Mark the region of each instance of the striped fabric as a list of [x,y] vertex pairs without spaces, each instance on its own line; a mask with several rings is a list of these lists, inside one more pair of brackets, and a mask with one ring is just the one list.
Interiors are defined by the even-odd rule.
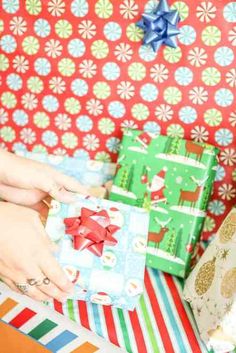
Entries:
[[[53,352],[56,352],[78,337],[78,336],[66,330],[62,327],[56,330],[57,324],[49,320],[45,320],[41,315],[32,310],[28,308],[23,308],[19,303],[15,301],[10,298],[8,298],[0,304],[0,317],[3,322],[7,323],[17,329],[21,329],[21,332],[26,333],[33,338],[37,339],[39,343],[44,343],[45,336],[55,329],[56,333],[49,337],[48,342],[44,345]],[[37,317],[35,321],[31,322],[31,326],[30,332],[27,324],[30,320],[34,318],[36,315]]]
[[[25,307],[20,303],[9,297],[1,299],[0,297],[0,333],[1,353],[7,352],[16,353],[12,350],[11,343],[13,341],[17,341],[19,346],[24,345],[23,349],[25,353],[29,352],[30,353],[36,352],[43,353],[47,352],[58,353],[90,353],[101,352],[101,350],[93,344],[89,342],[82,342],[77,334],[67,329],[64,323],[58,323],[46,318],[36,310]],[[37,341],[38,345],[34,342]],[[5,332],[5,338],[3,337]]]
[[110,307],[104,307],[79,301],[79,302],[70,300],[62,306],[59,302],[54,302],[55,309],[77,322],[109,340],[115,344],[126,349],[130,353],[208,353],[199,337],[195,323],[190,309],[187,303],[183,301],[181,297],[183,281],[153,269],[147,269],[145,275],[145,292],[140,301],[135,311],[132,312],[124,311]]

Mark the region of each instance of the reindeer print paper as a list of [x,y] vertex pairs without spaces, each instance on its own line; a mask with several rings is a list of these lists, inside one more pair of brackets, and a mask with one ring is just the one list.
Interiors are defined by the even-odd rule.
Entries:
[[221,226],[215,238],[209,246],[187,280],[184,291],[185,298],[191,305],[200,334],[208,349],[213,349],[215,353],[224,353],[232,350],[236,348],[236,252],[236,207],[229,214]]
[[210,145],[197,143],[179,138],[172,138],[136,130],[127,130],[124,135],[118,160],[117,170],[110,196],[111,200],[127,203],[135,206],[142,207],[150,211],[149,240],[147,253],[147,265],[184,278],[190,269],[190,264],[193,253],[201,232],[205,217],[205,213],[211,191],[217,165],[216,160],[217,149]]
[[[149,215],[147,211],[143,209],[102,199],[97,199],[93,197],[78,195],[76,203],[70,204],[62,204],[57,201],[53,200],[47,221],[46,230],[52,240],[56,242],[59,246],[60,250],[57,256],[60,263],[76,287],[73,299],[85,300],[96,304],[107,305],[111,305],[125,309],[133,310],[143,292],[144,274],[148,233]],[[83,207],[96,212],[103,210],[107,212],[112,225],[120,228],[112,236],[118,241],[115,246],[105,245],[103,249],[102,256],[97,256],[87,249],[81,250],[74,250],[71,237],[67,234],[63,220],[69,217],[76,217],[81,215]]]

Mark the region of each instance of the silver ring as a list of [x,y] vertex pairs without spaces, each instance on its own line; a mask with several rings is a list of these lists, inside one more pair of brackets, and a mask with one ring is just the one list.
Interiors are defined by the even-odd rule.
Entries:
[[48,285],[50,284],[50,279],[47,277],[42,278],[44,279],[37,280],[33,278],[27,280],[27,283],[31,286],[35,286],[37,287],[43,285],[41,284]]
[[15,283],[15,286],[19,289],[22,294],[27,294],[29,290],[29,285],[26,283]]

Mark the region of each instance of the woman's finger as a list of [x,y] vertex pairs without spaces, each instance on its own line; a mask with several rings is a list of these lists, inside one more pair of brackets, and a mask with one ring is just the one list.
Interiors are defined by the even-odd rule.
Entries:
[[[59,301],[64,302],[68,296],[68,292],[64,291],[59,288],[48,278],[46,274],[42,272],[37,264],[38,260],[42,256],[35,256],[34,258],[28,260],[28,263],[24,262],[21,262],[20,268],[14,268],[7,266],[0,261],[0,273],[3,273],[5,277],[15,282],[15,283],[26,284],[28,288],[28,292],[26,294],[36,299],[41,300],[47,300],[45,299],[39,299],[44,297],[45,294],[48,298],[53,298]],[[47,237],[43,237],[44,247],[45,245],[51,251],[55,250],[51,241]],[[43,294],[43,297],[39,292],[40,290]],[[32,282],[31,286],[29,282]],[[50,252],[48,253],[52,256]],[[41,236],[41,234],[38,235]]]
[[[0,262],[0,273],[4,273],[0,278],[4,278],[4,282],[11,285],[12,290],[16,290],[16,289],[22,293],[17,286],[18,284],[28,289],[24,294],[28,295],[35,299],[40,300],[48,300],[49,298],[53,298],[57,300],[62,302],[66,300],[68,295],[60,290],[51,283],[38,267],[34,265],[32,260],[32,265],[28,270],[28,266],[24,271],[20,272],[17,270],[10,269],[9,267],[5,266]],[[7,282],[5,280],[7,278]]]
[[[38,236],[42,238],[44,247],[54,254],[58,251],[58,245],[52,241],[46,232],[42,221],[39,214],[39,217],[35,217],[34,222],[34,229],[37,234],[38,232]],[[40,258],[41,256],[41,252],[39,256]]]
[[48,296],[48,297],[53,298],[61,302],[65,302],[68,297],[68,293],[66,293],[62,291],[57,287],[44,275],[42,275],[41,278],[38,278],[34,276],[30,278],[29,284],[30,282],[32,287],[33,286],[37,288],[37,289],[41,291]]
[[54,199],[60,202],[69,203],[75,202],[76,200],[76,194],[72,192],[65,190],[65,188],[57,184],[55,184],[51,190],[49,192],[50,196]]
[[[43,191],[44,193],[51,194],[56,190],[60,191],[62,189],[63,193],[56,192],[55,197],[60,199],[60,201],[67,202],[67,198],[71,199],[72,195],[65,192],[76,192],[84,194],[87,194],[88,192],[84,186],[78,182],[75,178],[67,176],[60,172],[50,166],[40,162],[31,160],[9,153],[3,151],[2,156],[3,162],[9,165],[2,177],[2,181],[4,184],[25,189],[37,189]],[[27,169],[27,173],[25,172]]]
[[[47,300],[49,295],[54,296],[59,300],[64,300],[68,293],[67,291],[71,284],[67,279],[66,276],[59,266],[52,254],[51,246],[41,222],[40,223],[39,214],[35,211],[26,207],[19,206],[12,203],[2,203],[0,205],[1,230],[0,235],[0,273],[6,278],[12,281],[17,287],[22,292],[38,300]],[[53,273],[56,273],[56,281],[54,280]],[[44,269],[41,269],[42,261]],[[52,267],[50,270],[47,266]],[[62,288],[64,284],[65,290]],[[49,277],[50,281],[46,278]]]
[[15,286],[14,282],[6,277],[0,274],[0,279],[7,285],[8,285],[9,288],[18,293],[21,293],[22,294],[19,289]]
[[49,278],[52,283],[62,291],[68,295],[73,293],[74,289],[74,285],[69,281],[65,273],[61,268],[57,261],[51,254],[49,251],[46,251],[44,255],[40,256],[40,267],[42,272]]
[[[14,286],[23,294],[27,295],[37,300],[38,300],[42,301],[50,299],[47,295],[37,288],[29,285],[27,281],[27,280],[31,278],[29,273],[24,273],[24,271],[20,271],[16,269],[10,268],[11,267],[4,265],[1,261],[0,264],[0,278],[8,279],[8,283],[11,283],[11,288],[15,291]],[[38,277],[40,274],[40,278],[44,277],[41,272],[39,268],[38,270],[37,268],[36,273]],[[33,262],[32,260],[32,265],[30,268],[35,267],[33,266]],[[23,289],[25,286],[25,294]],[[19,286],[21,286],[21,290]]]
[[88,188],[82,184],[80,183],[74,178],[59,172],[55,170],[54,172],[55,178],[56,183],[61,186],[68,191],[70,191],[76,193],[87,194],[88,192]]
[[19,204],[27,206],[31,206],[36,204],[40,201],[45,197],[46,193],[40,190],[35,189],[31,190],[23,189],[3,184],[0,184],[0,197],[5,200],[17,204]]
[[[43,226],[39,219],[35,217],[35,222],[33,226],[35,227],[35,231],[38,235],[39,239],[41,238],[40,245],[40,251],[32,259],[28,258],[27,265],[25,262],[20,265],[22,265],[21,270],[22,275],[28,280],[31,279],[35,280],[39,285],[35,285],[35,287],[47,295],[60,301],[65,301],[73,287],[72,283],[68,280],[64,272],[60,267],[58,263],[52,253],[55,253],[57,249],[57,245],[52,242],[47,235]],[[49,279],[48,284],[43,281],[47,278]],[[42,262],[44,265],[42,268]]]
[[61,290],[53,284],[51,280],[36,266],[32,267],[24,273],[24,277],[27,278],[26,282],[28,283],[30,287],[30,291],[35,290],[43,292],[48,298],[53,298],[61,302],[63,302],[67,299],[68,295],[68,293],[66,293]]
[[54,189],[58,188],[59,189],[64,189],[71,192],[76,192],[86,194],[87,192],[87,188],[80,183],[74,178],[66,175],[47,165],[41,165],[39,169],[38,168],[38,172],[33,181],[35,189],[36,188],[42,190],[47,193],[49,193]]
[[87,188],[81,184],[75,179],[71,177],[65,175],[45,165],[45,173],[42,173],[40,178],[39,173],[37,178],[34,179],[34,188],[37,188],[47,193],[52,197],[60,202],[70,203],[75,201],[76,197],[75,192],[83,194],[88,194],[89,192]]
[[[41,249],[45,250],[42,250],[30,262],[32,266],[28,266],[27,267],[25,263],[22,268],[22,273],[23,271],[25,277],[29,280],[30,279],[36,281],[35,286],[44,293],[50,297],[58,300],[59,301],[63,302],[67,299],[68,295],[68,291],[64,291],[54,284],[52,279],[48,278],[47,274],[43,270],[42,272],[37,264],[42,260],[45,262],[47,261],[47,257],[55,258],[51,255],[58,250],[58,246],[49,239],[41,222],[40,223],[36,217],[34,222],[35,231],[41,239]],[[59,266],[55,259],[53,263],[51,260],[50,264],[53,266],[55,262],[58,268]],[[62,271],[63,276],[65,276],[64,272]],[[42,255],[47,253],[47,256]],[[47,279],[46,282],[43,280]],[[69,285],[71,284],[68,280]]]
[[47,246],[49,250],[52,254],[56,254],[58,252],[59,246],[55,243],[51,241],[47,235],[46,234],[45,241]]
[[11,274],[9,275],[11,276],[1,276],[1,277],[6,284],[12,289],[21,293],[22,294],[29,296],[34,299],[40,301],[46,301],[50,299],[50,296],[47,295],[35,286],[30,286],[27,282],[27,278],[25,278],[25,276],[20,273],[15,272]]

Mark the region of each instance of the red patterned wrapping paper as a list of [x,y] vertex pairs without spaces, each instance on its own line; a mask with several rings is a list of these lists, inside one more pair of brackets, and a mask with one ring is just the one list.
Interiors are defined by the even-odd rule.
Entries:
[[0,6],[1,13],[0,30],[0,68],[1,72],[0,115],[0,143],[12,151],[26,148],[30,150],[95,158],[99,160],[116,160],[118,146],[123,128],[130,127],[160,132],[172,136],[178,136],[215,145],[221,150],[219,157],[220,165],[217,172],[217,180],[205,224],[204,238],[207,238],[215,232],[236,198],[235,182],[236,178],[236,135],[235,131],[236,123],[235,97],[236,75],[235,63],[236,27],[235,2],[214,0],[210,1],[168,1],[172,8],[178,9],[181,16],[179,42],[179,48],[173,49],[163,46],[156,55],[150,48],[141,46],[142,31],[135,26],[144,11],[149,12],[157,5],[157,1],[126,0],[120,1],[110,0],[76,0],[66,2],[62,0],[36,1],[4,0]]

